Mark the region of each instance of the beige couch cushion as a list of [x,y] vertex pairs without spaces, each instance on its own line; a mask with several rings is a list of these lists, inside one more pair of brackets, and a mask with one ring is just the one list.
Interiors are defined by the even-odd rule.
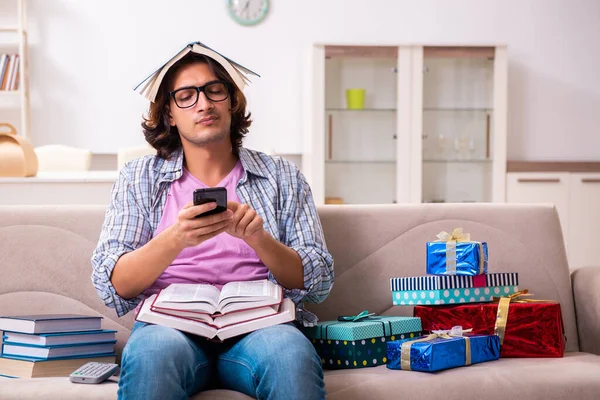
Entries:
[[103,316],[103,328],[118,330],[117,350],[120,352],[128,336],[135,316],[131,313],[118,319],[114,310],[106,307],[98,296],[91,282],[91,255],[97,243],[101,227],[104,219],[105,207],[97,206],[29,206],[24,212],[23,207],[0,206],[0,310],[0,315],[83,312]]
[[[35,399],[60,400],[108,400],[117,399],[118,379],[113,377],[102,383],[94,385],[72,383],[66,378],[9,379],[0,377],[0,399],[5,400],[31,400]],[[241,393],[224,390],[211,390],[191,397],[192,400],[250,400],[251,398]]]
[[[351,370],[326,371],[326,387],[328,400],[366,399],[436,399],[487,400],[525,399],[532,400],[561,400],[566,399],[597,400],[600,396],[600,356],[582,353],[570,353],[563,359],[506,359],[438,372],[433,374],[421,372],[390,370],[384,366]],[[71,384],[66,378],[38,378],[26,380],[12,380],[8,385],[0,378],[0,391],[2,400],[33,399],[55,399],[66,400],[93,399],[105,400],[116,399],[117,384],[113,381],[98,385]],[[195,400],[224,399],[250,399],[243,394],[222,390],[201,393],[191,398]]]

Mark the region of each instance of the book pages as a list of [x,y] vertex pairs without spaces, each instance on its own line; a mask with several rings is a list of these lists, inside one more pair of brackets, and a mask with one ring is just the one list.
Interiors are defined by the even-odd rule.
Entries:
[[188,45],[183,49],[167,63],[157,72],[158,74],[152,85],[148,89],[146,96],[150,101],[154,102],[157,93],[161,83],[165,75],[170,68],[178,61],[186,55],[190,51],[190,47]]
[[227,298],[234,297],[266,297],[271,295],[270,285],[268,280],[261,280],[258,281],[231,282],[223,286],[220,296],[220,302]]
[[194,44],[192,50],[192,51],[196,53],[205,55],[213,59],[219,63],[224,68],[231,77],[234,82],[239,89],[242,90],[246,87],[246,83],[243,78],[243,75],[236,69],[232,65],[229,61],[219,54],[210,49],[203,47],[198,44]]
[[261,76],[256,73],[236,62],[222,55],[218,52],[199,42],[195,42],[187,45],[168,61],[135,87],[134,90],[140,94],[144,95],[149,101],[154,102],[161,84],[168,70],[178,61],[191,51],[200,54],[208,56],[217,62],[225,69],[239,89],[242,90],[251,82],[247,75]]
[[157,305],[165,303],[176,303],[199,302],[209,302],[216,305],[220,294],[219,289],[211,285],[205,284],[171,284],[166,288],[161,290],[157,298]]

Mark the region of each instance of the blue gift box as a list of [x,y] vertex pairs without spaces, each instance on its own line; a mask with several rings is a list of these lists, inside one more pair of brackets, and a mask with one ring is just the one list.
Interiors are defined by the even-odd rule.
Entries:
[[391,341],[387,343],[387,368],[418,371],[431,372],[478,363],[495,360],[500,357],[500,341],[498,335],[477,335],[467,334],[457,337],[441,336],[433,334],[413,339]]
[[472,242],[427,242],[427,266],[426,273],[430,275],[469,275],[469,276],[486,274],[488,266],[488,248],[486,242]]

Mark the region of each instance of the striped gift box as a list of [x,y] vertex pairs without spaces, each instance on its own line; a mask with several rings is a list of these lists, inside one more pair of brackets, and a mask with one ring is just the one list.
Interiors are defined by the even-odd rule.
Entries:
[[497,286],[495,287],[473,288],[461,288],[434,290],[392,291],[392,304],[398,306],[451,304],[468,303],[488,302],[492,301],[494,297],[510,295],[518,291],[518,286]]
[[518,273],[491,273],[491,274],[468,276],[463,276],[455,275],[451,276],[441,275],[434,275],[414,277],[399,277],[390,279],[391,291],[435,290],[449,289],[472,288],[507,286],[518,286]]

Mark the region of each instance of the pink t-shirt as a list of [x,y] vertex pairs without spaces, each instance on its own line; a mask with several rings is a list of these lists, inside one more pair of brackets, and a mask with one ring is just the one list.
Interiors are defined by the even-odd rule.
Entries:
[[[242,240],[234,237],[224,232],[194,247],[185,248],[173,262],[149,288],[145,290],[144,295],[149,296],[172,283],[205,283],[212,284],[220,288],[226,283],[232,281],[244,281],[266,279],[268,275],[268,269],[260,260],[254,250]],[[156,230],[154,236],[159,234],[174,223],[179,212],[193,197],[194,190],[200,188],[207,188],[208,186],[196,178],[184,168],[182,177],[171,184],[162,217]],[[232,170],[217,186],[226,187],[228,200],[241,202],[235,190],[238,182],[242,177],[244,172],[242,164],[239,160]]]

